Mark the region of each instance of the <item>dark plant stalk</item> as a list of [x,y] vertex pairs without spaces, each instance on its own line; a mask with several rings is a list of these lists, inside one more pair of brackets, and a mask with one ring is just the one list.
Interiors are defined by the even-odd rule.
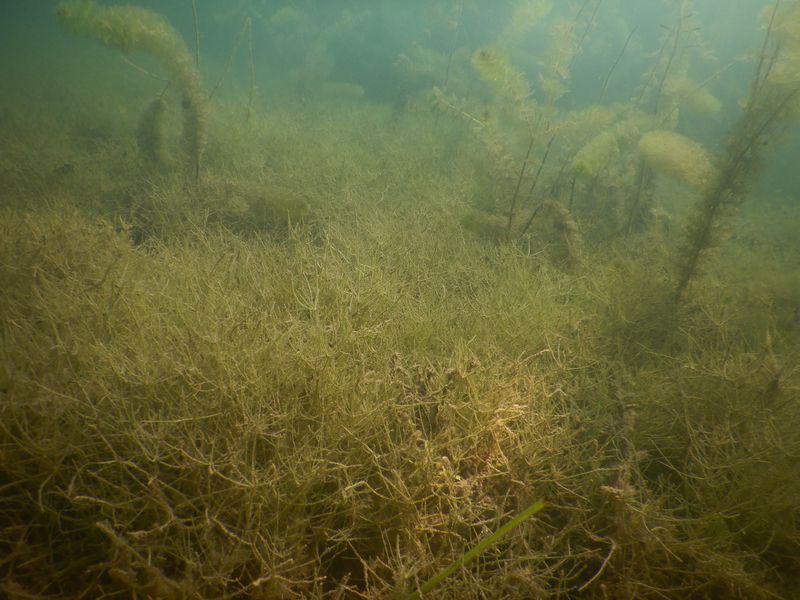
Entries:
[[528,163],[534,142],[533,132],[530,132],[530,139],[526,154],[521,166],[512,198],[510,204],[506,232],[506,239],[509,240],[511,236],[511,232],[515,215],[517,201],[522,182]]
[[[575,195],[575,189],[577,177],[573,175],[570,185],[570,195],[567,207],[568,211],[572,212],[573,208],[574,201]],[[594,185],[594,179],[590,188],[590,192],[593,189]]]
[[779,52],[779,46],[776,46],[771,56],[768,64],[766,73],[761,74],[764,70],[765,59],[767,55],[767,49],[774,26],[774,21],[782,0],[777,0],[774,4],[769,23],[764,38],[757,65],[756,73],[752,83],[751,91],[746,110],[750,110],[755,104],[758,98],[759,93],[770,72]]
[[[576,51],[571,60],[567,68],[567,71],[571,71],[575,60],[582,49],[583,44],[587,37],[591,28],[595,22],[596,15],[599,9],[602,4],[602,0],[599,0],[596,5],[594,10],[585,27],[576,47]],[[588,5],[588,0],[576,17],[577,20],[584,8]]]
[[553,143],[556,137],[555,133],[549,140],[547,145],[543,156],[531,185],[528,192],[526,196],[526,202],[530,201],[536,188],[538,182],[542,171],[546,163]]
[[607,91],[607,89],[612,75],[624,55],[631,40],[636,30],[635,26],[629,34],[619,53],[606,75],[603,82],[601,92],[601,102],[605,102]]
[[[546,149],[530,188],[526,197],[526,202],[530,202],[540,177],[542,171],[547,161],[551,147],[556,137],[554,134],[548,142]],[[522,234],[526,233],[530,226],[537,212],[536,209],[529,218],[522,230]]]

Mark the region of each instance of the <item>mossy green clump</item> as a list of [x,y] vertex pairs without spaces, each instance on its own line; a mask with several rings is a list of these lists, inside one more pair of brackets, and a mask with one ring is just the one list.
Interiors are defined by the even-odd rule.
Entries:
[[664,89],[664,93],[668,96],[674,98],[680,108],[685,108],[699,116],[716,118],[720,113],[722,109],[722,102],[704,87],[696,82],[685,76],[677,76],[666,81]]
[[702,145],[686,137],[671,131],[663,130],[657,130],[646,133],[641,139],[639,145],[639,151],[642,157],[649,167],[655,171],[667,175],[688,185],[700,191],[705,190],[715,177],[715,169],[709,154]]
[[103,6],[88,0],[71,0],[59,4],[56,10],[59,20],[64,27],[73,33],[96,40],[106,46],[124,52],[141,51],[155,56],[170,74],[180,91],[183,116],[182,140],[188,163],[194,172],[195,177],[199,177],[200,164],[205,135],[205,95],[203,91],[200,75],[184,40],[163,16],[150,10],[134,6]]
[[617,142],[617,138],[613,131],[606,130],[589,140],[577,153],[571,163],[571,168],[576,174],[591,178],[597,176],[607,164],[619,157],[619,148]]

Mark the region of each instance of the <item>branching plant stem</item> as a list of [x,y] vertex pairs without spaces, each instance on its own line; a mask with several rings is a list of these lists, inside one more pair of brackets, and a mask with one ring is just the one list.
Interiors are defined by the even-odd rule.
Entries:
[[506,240],[510,239],[514,220],[518,196],[528,163],[534,142],[534,137],[531,131],[529,142],[524,160],[523,160],[517,180],[514,192],[511,199],[506,230]]

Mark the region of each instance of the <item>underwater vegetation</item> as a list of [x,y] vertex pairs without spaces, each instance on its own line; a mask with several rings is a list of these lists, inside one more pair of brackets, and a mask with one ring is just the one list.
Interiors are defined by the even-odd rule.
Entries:
[[708,187],[715,177],[714,168],[709,154],[703,146],[692,140],[672,131],[658,130],[652,130],[644,134],[639,141],[639,150],[643,159],[649,168],[679,180],[697,190],[702,191]]
[[[89,0],[71,0],[57,4],[56,13],[63,26],[73,33],[93,39],[108,47],[127,53],[135,51],[146,52],[157,58],[168,72],[173,83],[179,88],[184,121],[182,135],[184,149],[195,176],[199,177],[201,156],[204,141],[206,96],[195,63],[183,39],[161,15],[150,10],[134,6],[104,6]],[[147,110],[139,136],[147,140],[142,144],[157,160],[164,160],[161,119],[164,113],[157,99]]]
[[[752,174],[760,162],[759,150],[769,136],[782,122],[797,117],[800,109],[800,70],[788,75],[785,69],[786,63],[796,65],[800,59],[800,25],[791,28],[792,18],[800,17],[800,6],[797,2],[784,6],[776,2],[769,13],[764,42],[750,90],[742,115],[728,141],[726,155],[722,161],[719,174],[712,178],[698,207],[695,219],[689,224],[674,299],[679,300],[695,273],[702,254],[713,242],[712,238],[719,219],[725,209],[742,201],[749,187]],[[777,20],[787,19],[789,25],[782,27],[783,40],[773,41],[773,30]]]
[[0,334],[0,596],[10,598],[659,598],[794,598],[800,586],[800,246],[795,161],[800,102],[800,1],[747,0],[734,15],[706,1],[544,0],[313,3],[257,0],[131,4],[69,0],[48,7],[1,9],[0,26],[35,33],[10,36],[0,70]]

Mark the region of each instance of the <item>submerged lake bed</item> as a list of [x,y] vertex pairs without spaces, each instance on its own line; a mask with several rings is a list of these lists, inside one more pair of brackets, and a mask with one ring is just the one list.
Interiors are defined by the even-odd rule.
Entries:
[[12,598],[793,598],[800,585],[800,369],[800,172],[800,2],[759,0],[387,1],[174,0],[130,2],[6,2],[0,10],[5,51],[0,62],[0,451],[0,596]]

